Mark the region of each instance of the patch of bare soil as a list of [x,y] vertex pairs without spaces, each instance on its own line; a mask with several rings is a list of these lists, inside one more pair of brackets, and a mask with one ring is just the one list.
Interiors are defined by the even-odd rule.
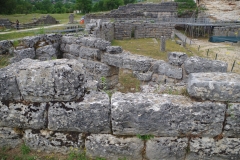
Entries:
[[[213,43],[208,41],[208,39],[194,39],[194,45],[191,45],[198,49],[199,47],[199,54],[206,58],[213,59],[217,58],[218,61],[219,60],[224,61],[228,63],[228,71],[230,72],[232,68],[234,62],[235,60],[235,64],[233,68],[232,72],[239,73],[240,75],[240,44],[227,42],[221,43]],[[208,51],[208,56],[207,54]],[[217,57],[216,56],[217,53]]]

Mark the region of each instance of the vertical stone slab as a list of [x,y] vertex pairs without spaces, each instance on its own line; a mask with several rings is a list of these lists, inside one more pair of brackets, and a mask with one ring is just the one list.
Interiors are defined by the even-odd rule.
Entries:
[[161,42],[160,47],[160,51],[163,52],[166,50],[166,41],[164,36],[161,36]]
[[144,145],[143,141],[137,138],[138,137],[130,138],[119,138],[109,134],[94,134],[87,137],[85,147],[86,145],[86,153],[88,157],[94,158],[98,157],[105,158],[111,160],[119,160],[119,158],[123,159],[125,158],[128,160],[138,160],[142,159],[142,152]]
[[146,144],[146,157],[151,160],[184,160],[188,143],[188,139],[186,138],[168,137],[158,137],[147,141]]

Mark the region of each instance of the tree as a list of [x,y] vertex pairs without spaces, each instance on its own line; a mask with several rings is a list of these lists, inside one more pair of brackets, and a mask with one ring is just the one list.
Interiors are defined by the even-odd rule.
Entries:
[[92,0],[76,0],[76,9],[81,10],[82,13],[89,13],[92,7]]
[[17,4],[16,0],[0,0],[0,13],[3,14],[10,14],[14,13],[15,8]]
[[124,0],[124,3],[125,5],[131,3],[136,3],[136,0]]
[[104,0],[104,8],[107,10],[117,9],[119,6],[124,4],[123,0]]

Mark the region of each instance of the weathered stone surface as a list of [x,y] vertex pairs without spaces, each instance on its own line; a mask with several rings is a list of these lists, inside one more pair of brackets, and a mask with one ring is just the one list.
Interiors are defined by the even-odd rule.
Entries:
[[47,46],[40,47],[36,49],[36,58],[39,59],[43,58],[47,60],[56,59],[58,55],[58,51],[51,45],[45,45]]
[[22,39],[21,40],[21,44],[27,48],[34,48],[32,47],[36,46],[37,42],[41,40],[41,38],[42,40],[44,35],[39,35],[41,36],[37,36],[25,37]]
[[79,42],[83,44],[82,45],[93,48],[96,48],[102,50],[106,50],[106,47],[111,45],[111,42],[103,40],[99,38],[89,37],[84,37],[80,39],[79,38]]
[[217,60],[210,60],[205,58],[197,57],[188,57],[184,62],[184,67],[186,71],[187,74],[193,73],[206,72],[227,72],[227,68],[228,64],[225,62]]
[[43,151],[48,153],[52,152],[56,152],[64,154],[66,154],[72,150],[70,149],[75,149],[73,150],[77,152],[79,151],[83,151],[82,145],[83,146],[84,145],[84,141],[81,138],[82,134],[69,132],[67,133],[56,132],[52,131],[44,130],[35,130],[27,129],[25,131],[23,139],[26,145],[30,147],[33,150],[39,151]]
[[101,53],[99,49],[90,48],[82,46],[80,49],[79,53],[79,57],[83,58],[84,59],[100,60],[101,58]]
[[226,105],[222,103],[208,102],[199,102],[191,101],[190,99],[183,96],[171,95],[163,95],[151,93],[131,93],[125,94],[118,92],[113,94],[111,102],[112,114],[112,127],[114,135],[131,135],[142,134],[140,135],[151,134],[157,136],[162,136],[167,137],[185,135],[198,135],[212,137],[219,135],[222,131],[222,126],[226,109]]
[[186,155],[186,160],[197,160],[201,159],[208,160],[236,160],[240,159],[240,139],[238,138],[224,138],[220,140],[216,141],[213,139],[205,137],[201,138],[192,139],[190,142],[190,153]]
[[61,43],[64,44],[72,44],[76,43],[76,42],[78,38],[79,37],[69,36],[62,36],[61,39]]
[[148,72],[144,73],[136,71],[133,71],[133,74],[138,80],[143,81],[149,81],[153,78],[152,77],[153,72]]
[[61,36],[61,34],[51,33],[52,34],[47,34],[45,35],[43,40],[49,44],[49,45],[53,45],[53,46],[61,43],[62,34]]
[[111,160],[119,160],[119,158],[123,159],[125,158],[128,160],[138,160],[142,159],[142,151],[144,146],[143,141],[137,138],[118,138],[112,135],[106,134],[98,134],[96,135],[92,135],[87,137],[86,144],[86,152],[87,156],[92,157],[94,158],[99,157],[105,158]]
[[46,104],[44,103],[39,104],[35,103],[26,105],[19,103],[13,103],[5,104],[1,102],[0,103],[0,126],[5,127],[10,127],[25,128],[40,129],[45,128],[47,118],[46,120],[46,115],[47,117],[46,109]]
[[146,142],[146,157],[151,160],[184,160],[188,143],[188,139],[186,138],[168,137],[163,137],[159,138],[154,138]]
[[188,57],[186,53],[180,52],[169,52],[168,55],[168,62],[172,65],[181,66],[187,58]]
[[19,99],[32,102],[38,102],[61,101],[68,101],[77,100],[84,95],[84,82],[85,84],[83,65],[76,60],[58,59],[59,60],[45,61],[41,62],[37,60],[25,59],[19,62],[0,70],[1,87],[0,94],[1,95],[0,100],[19,100]]
[[240,103],[229,103],[228,106],[226,122],[224,129],[224,133],[223,131],[224,137],[229,137],[240,138]]
[[13,63],[21,61],[23,59],[27,58],[34,59],[36,55],[35,52],[34,48],[25,48],[27,49],[18,50],[14,50],[14,57],[10,59],[10,62]]
[[[106,77],[99,77],[96,79],[99,83],[98,82],[98,87],[101,89],[112,89],[118,84],[119,80],[119,76],[117,75],[112,75],[114,76]],[[104,81],[102,80],[105,79]]]
[[10,52],[9,51],[13,46],[12,42],[7,40],[2,40],[4,41],[0,41],[0,55],[3,54]]
[[152,76],[152,80],[150,80],[154,83],[161,84],[174,84],[178,81],[176,79],[170,78],[165,75],[153,74]]
[[149,70],[151,66],[151,61],[152,63],[153,59],[143,56],[135,55],[128,52],[122,52],[124,53],[116,54],[110,54],[106,53],[102,54],[102,56],[101,61],[108,64],[108,65],[112,65],[121,68],[130,69],[134,71],[141,71],[145,72]]
[[240,102],[240,75],[235,73],[217,73],[211,72],[213,73],[193,73],[189,75],[188,81],[187,88],[189,95],[193,97],[198,98],[205,100],[223,101],[234,102]]
[[87,94],[82,102],[65,102],[49,103],[48,119],[49,125],[48,124],[48,129],[58,131],[75,131],[89,133],[110,133],[110,116],[109,118],[110,110],[109,98],[106,93],[98,92],[94,92],[91,94]]
[[21,139],[19,134],[17,133],[16,132],[14,129],[5,127],[0,127],[0,147],[10,147],[14,148],[15,147],[21,143]]
[[122,47],[118,46],[109,46],[105,49],[107,49],[106,52],[112,54],[117,54],[122,53],[123,49],[122,51]]
[[[79,52],[80,52],[81,45],[75,44],[66,44],[64,48],[60,50],[63,50],[61,51],[69,53],[77,57],[79,56]],[[63,46],[62,44],[61,46]]]

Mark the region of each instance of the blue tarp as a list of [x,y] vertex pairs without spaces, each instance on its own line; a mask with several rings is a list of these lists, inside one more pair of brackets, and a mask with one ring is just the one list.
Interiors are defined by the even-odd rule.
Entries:
[[229,42],[238,43],[236,42],[240,41],[240,37],[234,37],[220,36],[213,36],[209,38],[209,41],[212,42],[216,43],[228,41]]

